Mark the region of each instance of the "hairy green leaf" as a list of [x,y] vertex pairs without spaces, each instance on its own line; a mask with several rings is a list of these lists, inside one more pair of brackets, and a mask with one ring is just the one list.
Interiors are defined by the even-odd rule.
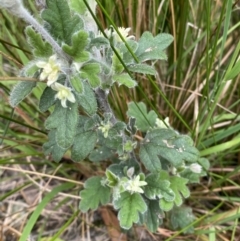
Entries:
[[116,151],[117,150],[120,148],[124,149],[123,148],[122,143],[122,137],[120,136],[116,136],[112,137],[108,136],[110,137],[104,138],[104,145],[109,148]]
[[155,146],[147,145],[141,145],[140,151],[139,154],[140,158],[142,162],[146,168],[147,169],[153,172],[161,171],[162,167],[161,163],[158,157],[158,150]]
[[210,164],[208,159],[204,158],[200,158],[199,157],[198,162],[203,168],[203,170],[202,170],[204,173],[205,175],[205,171],[209,169],[210,168]]
[[43,148],[44,154],[47,155],[51,155],[52,159],[57,162],[59,162],[68,148],[63,148],[58,145],[56,141],[56,130],[54,129],[55,130],[51,130],[48,135],[48,142],[44,143]]
[[162,220],[162,216],[164,215],[162,210],[160,209],[159,205],[159,201],[153,200],[148,200],[150,201],[146,201],[148,209],[147,210],[144,214],[141,214],[142,223],[146,225],[149,230],[150,231],[155,233],[158,228],[160,224],[161,226]]
[[86,131],[96,129],[99,125],[101,121],[101,118],[97,115],[99,114],[95,114],[90,117],[86,117],[88,118],[84,124],[84,130]]
[[147,52],[147,51],[143,53],[138,57],[138,59],[140,62],[144,62],[150,60],[167,60],[167,56],[165,52],[163,51],[153,51]]
[[34,77],[35,73],[37,75],[39,74],[37,73],[39,69],[36,65],[35,61],[31,61],[26,65],[25,65],[21,71],[22,71],[23,75],[23,76],[30,77]]
[[104,37],[100,37],[102,36],[91,39],[90,46],[90,47],[94,47],[101,48],[104,46],[105,47],[109,46],[109,40]]
[[[112,57],[112,69],[115,74],[119,74],[123,72],[122,71],[124,70],[124,67],[115,53],[114,53]],[[122,58],[123,54],[122,53],[118,53],[121,58]]]
[[197,173],[192,172],[189,168],[187,168],[178,174],[180,175],[180,176],[189,180],[189,183],[199,183],[200,179],[200,177],[201,175]]
[[56,91],[55,91],[51,88],[50,87],[46,87],[43,92],[40,98],[39,105],[39,109],[41,112],[45,112],[56,102],[56,98],[55,97]]
[[92,151],[89,156],[89,160],[91,160],[93,162],[105,161],[111,157],[113,156],[112,150],[104,146],[99,148],[98,148]]
[[10,95],[10,104],[12,107],[16,107],[25,97],[31,93],[32,89],[36,86],[36,82],[32,81],[19,81],[14,87]]
[[159,204],[160,208],[164,211],[169,211],[173,208],[174,204],[174,202],[173,201],[169,201],[169,202],[162,198],[161,200],[160,198]]
[[69,55],[73,57],[74,61],[79,62],[85,62],[89,60],[90,58],[90,53],[85,50],[84,50],[89,43],[88,34],[86,31],[82,30],[78,32],[73,34],[72,39],[71,45],[64,44],[63,47],[62,47],[64,51],[65,52]]
[[75,11],[81,15],[83,15],[87,10],[87,8],[83,0],[70,0],[70,7]]
[[[183,229],[187,226],[191,224],[194,220],[195,218],[190,207],[186,207],[180,206],[182,207],[176,207],[171,211],[171,215],[170,219],[173,229]],[[186,230],[185,229],[184,233],[193,233],[195,227],[191,226]]]
[[125,229],[129,229],[132,227],[133,223],[138,223],[139,221],[139,214],[142,213],[146,212],[147,208],[147,206],[141,195],[138,193],[131,194],[128,192],[123,192],[125,193],[121,193],[121,197],[118,199],[114,201],[114,206],[116,209],[120,209],[118,214],[118,218],[120,222],[120,226]]
[[147,182],[147,186],[144,187],[144,194],[150,199],[156,199],[157,196],[162,196],[164,192],[165,192],[168,190],[170,186],[170,182],[167,180],[165,178],[161,173],[153,173],[148,175],[145,180]]
[[190,192],[187,186],[186,185],[188,182],[188,180],[184,178],[176,176],[172,176],[169,181],[170,181],[171,184],[170,187],[173,191],[175,193],[175,197],[174,201],[176,205],[176,206],[180,206],[182,204],[183,200],[182,201],[182,196],[186,198],[190,196]]
[[30,44],[33,49],[33,53],[35,57],[48,57],[52,55],[53,53],[51,45],[47,42],[43,41],[42,36],[38,33],[35,32],[31,26],[28,26],[25,31],[27,35],[27,39],[29,44]]
[[157,118],[157,114],[153,111],[149,111],[151,112],[147,113],[147,109],[145,104],[142,102],[137,103],[131,102],[128,105],[128,109],[127,113],[128,117],[134,117],[136,120],[136,124],[137,128],[141,131],[146,132],[152,128],[154,127]]
[[83,84],[79,74],[77,74],[75,75],[70,77],[70,83],[72,87],[76,92],[81,93],[83,92]]
[[139,165],[135,160],[131,159],[130,159],[126,161],[122,161],[121,163],[117,164],[113,164],[108,167],[108,171],[109,170],[113,173],[120,178],[124,177],[125,175],[126,177],[126,172],[124,172],[130,168],[134,168],[134,174],[135,174],[139,173],[140,169]]
[[128,87],[128,88],[132,88],[136,86],[137,84],[137,82],[136,81],[132,79],[130,75],[126,73],[121,73],[123,74],[117,74],[113,75],[112,79],[119,84],[119,86],[123,84],[124,85]]
[[96,176],[98,177],[92,177],[87,180],[84,185],[84,190],[80,192],[81,200],[79,206],[79,207],[82,212],[86,212],[90,209],[95,210],[98,208],[99,204],[105,205],[106,204],[110,201],[110,194],[111,196],[110,188],[107,186],[103,186],[101,182],[103,178]]
[[[122,53],[122,58],[123,62],[127,65],[135,63],[135,60],[125,44],[126,43],[121,43],[119,47],[120,53]],[[138,47],[138,43],[136,41],[132,40],[127,40],[128,47],[131,49],[132,53],[136,53],[134,52],[136,51]]]
[[93,150],[95,146],[97,139],[97,135],[96,131],[85,131],[83,130],[82,132],[77,134],[74,139],[71,156],[74,161],[80,161],[85,159]]
[[153,75],[157,74],[156,73],[156,71],[154,67],[146,64],[134,64],[136,65],[132,65],[128,66],[129,71],[139,73]]
[[138,58],[139,61],[142,62],[149,60],[166,59],[167,57],[165,53],[162,51],[165,49],[172,43],[173,39],[171,35],[163,33],[158,35],[154,37],[153,36],[150,32],[144,32],[140,39],[139,40],[138,45],[139,43],[138,48],[135,54]]
[[126,126],[127,125],[123,122],[119,121],[117,121],[111,128],[108,133],[109,133],[110,138],[112,135],[113,137],[117,135],[121,136],[121,133],[125,130]]
[[99,75],[101,71],[100,65],[96,63],[91,63],[84,65],[80,70],[80,75],[83,80],[87,80],[93,89],[100,86],[100,79]]
[[[197,149],[193,145],[192,139],[188,136],[179,134],[173,130],[169,129],[155,129],[157,130],[152,130],[145,135],[144,141],[141,145],[140,150],[140,156],[141,160],[147,169],[151,171],[157,171],[161,165],[160,162],[168,162],[174,166],[177,167],[181,166],[185,162],[196,162],[199,158],[199,153]],[[158,156],[158,159],[155,158]]]
[[119,181],[119,177],[117,176],[112,172],[108,169],[107,169],[105,174],[106,174],[108,185],[108,186],[112,187],[117,186]]
[[83,82],[83,92],[81,93],[76,93],[76,99],[78,103],[84,110],[89,116],[93,115],[97,112],[97,108],[98,108],[96,99],[95,95],[93,91],[87,82]]
[[60,101],[57,101],[53,112],[47,119],[45,123],[45,127],[48,129],[55,129],[55,127],[57,131],[56,134],[56,140],[58,145],[63,148],[69,148],[73,143],[76,132],[78,120],[78,107],[77,103],[69,103],[67,108],[62,107]]
[[63,42],[67,44],[71,44],[71,39],[72,35],[81,29],[83,29],[83,22],[81,18],[77,15],[72,15],[69,8],[67,0],[47,0],[46,2],[47,8],[43,11],[41,15],[43,19],[44,20],[49,24],[45,27],[47,27],[49,32],[51,33],[53,37],[61,43]]

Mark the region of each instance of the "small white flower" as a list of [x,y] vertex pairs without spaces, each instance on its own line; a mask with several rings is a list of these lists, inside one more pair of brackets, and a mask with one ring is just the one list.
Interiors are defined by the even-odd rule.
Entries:
[[144,186],[148,184],[144,181],[140,181],[140,175],[139,175],[137,176],[136,176],[132,179],[131,179],[125,183],[125,190],[129,191],[131,194],[136,193],[144,193],[143,188],[142,190],[141,186]]
[[189,168],[191,171],[198,174],[201,173],[202,169],[202,168],[199,164],[195,163],[194,163],[190,165]]
[[[119,27],[118,26],[118,31],[119,31],[124,40],[132,39],[136,38],[132,35],[128,36],[130,30],[131,30],[130,26],[129,28]],[[119,35],[118,35],[116,31],[114,31],[114,36],[115,34],[116,39],[118,42],[122,42],[122,40]]]
[[56,82],[55,83],[51,85],[51,88],[56,91],[58,92],[55,96],[55,98],[59,98],[57,99],[61,100],[61,105],[65,108],[67,108],[66,102],[67,100],[73,103],[75,103],[75,98],[70,88]]
[[[136,38],[132,35],[128,36],[129,32],[132,29],[130,28],[118,27],[118,30],[123,38],[126,40],[130,39],[134,39]],[[117,42],[122,42],[122,40],[116,31],[111,29],[108,29],[104,30],[104,31],[108,37],[109,39],[112,36],[114,36]],[[99,36],[103,36],[104,35],[100,32],[99,31]]]
[[43,69],[41,74],[40,76],[40,80],[48,79],[47,84],[49,86],[56,82],[58,78],[60,70],[60,65],[57,61],[57,57],[55,54],[48,59],[48,62],[42,61],[38,61],[36,64],[36,66]]
[[98,127],[99,131],[100,129],[103,134],[105,139],[106,138],[108,137],[108,133],[111,127],[111,123],[109,122],[106,123],[106,124],[102,122],[101,121],[101,126]]

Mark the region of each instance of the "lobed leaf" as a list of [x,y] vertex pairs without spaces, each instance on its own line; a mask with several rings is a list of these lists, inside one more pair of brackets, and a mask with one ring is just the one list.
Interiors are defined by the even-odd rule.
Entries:
[[145,180],[147,182],[147,186],[144,187],[144,193],[148,199],[156,199],[156,197],[160,195],[161,197],[170,187],[170,183],[162,174],[161,176],[161,172],[159,173],[153,173],[148,175]]
[[[120,53],[122,53],[122,58],[123,62],[127,65],[132,64],[136,62],[132,55],[125,44],[126,43],[121,43],[119,47]],[[136,41],[132,40],[127,40],[128,47],[130,48],[133,53],[135,53],[138,47],[138,43]]]
[[87,80],[88,81],[92,88],[96,88],[100,86],[100,79],[99,75],[101,71],[100,65],[96,63],[89,63],[85,65],[80,69],[80,76],[83,80]]
[[182,205],[183,202],[182,197],[188,198],[190,196],[190,192],[187,186],[186,185],[188,182],[188,180],[184,178],[176,176],[172,176],[169,181],[170,181],[171,184],[170,187],[173,191],[175,194],[174,204],[175,202],[176,206],[178,206]]
[[81,30],[78,32],[73,34],[72,38],[71,45],[64,44],[62,47],[63,50],[69,55],[73,57],[74,61],[79,62],[85,62],[89,60],[90,58],[90,54],[88,51],[84,50],[89,43],[88,34],[86,31],[82,30]]
[[123,85],[124,85],[128,87],[128,88],[132,88],[136,86],[137,84],[137,82],[136,81],[132,79],[130,75],[126,73],[121,73],[123,74],[117,74],[113,75],[112,79],[120,85],[118,86]]
[[70,0],[70,7],[72,8],[77,12],[82,15],[87,11],[87,8],[83,0]]
[[165,53],[162,51],[164,50],[172,43],[173,39],[173,37],[169,34],[161,33],[163,34],[158,34],[157,36],[153,37],[152,33],[148,32],[144,32],[140,39],[139,40],[138,45],[139,43],[138,48],[135,54],[138,58],[139,61],[142,62],[149,60],[166,59],[167,57]]
[[199,158],[199,152],[193,145],[192,139],[188,136],[179,134],[173,130],[169,129],[158,129],[149,131],[145,137],[143,142],[140,147],[140,156],[141,160],[145,166],[149,171],[157,171],[161,165],[161,161],[164,162],[168,162],[172,165],[176,167],[180,166],[185,162],[196,162]]
[[138,193],[131,194],[128,192],[123,192],[125,193],[121,193],[121,197],[119,199],[115,200],[113,204],[116,209],[120,209],[118,214],[118,218],[120,222],[120,226],[125,229],[129,229],[132,227],[133,223],[138,223],[139,221],[139,214],[142,213],[146,212],[147,208],[147,206],[144,200],[140,194]]
[[137,103],[131,102],[128,105],[128,109],[127,113],[128,117],[132,117],[136,119],[136,127],[141,131],[146,132],[152,128],[154,127],[157,118],[157,114],[153,111],[151,111],[147,113],[147,109],[145,104],[142,102]]
[[173,201],[169,201],[169,202],[162,198],[161,200],[160,198],[159,204],[160,208],[164,211],[166,211],[166,212],[171,210],[174,206],[174,202]]
[[87,180],[84,185],[84,190],[80,192],[81,200],[79,206],[79,207],[82,212],[86,212],[90,209],[95,210],[98,208],[99,204],[105,205],[106,204],[110,201],[110,197],[111,193],[110,188],[107,186],[103,186],[101,182],[102,178],[98,176],[94,177],[92,177]]
[[162,218],[163,212],[160,208],[159,206],[159,202],[155,200],[150,200],[146,202],[147,204],[148,209],[147,210],[144,214],[141,215],[142,223],[146,225],[149,230],[149,231],[153,232],[157,232],[156,231],[161,223],[162,223]]
[[51,45],[48,42],[44,41],[43,41],[42,37],[39,33],[35,32],[33,28],[30,26],[28,26],[25,31],[25,34],[26,32],[28,42],[33,49],[33,53],[35,57],[41,57],[43,58],[51,56],[53,53]]
[[[179,229],[183,229],[187,226],[191,224],[194,220],[195,218],[190,207],[175,207],[171,212],[171,216],[170,218],[171,224],[175,230],[179,228]],[[190,226],[186,231],[185,229],[184,233],[193,233],[194,229],[193,226]]]
[[63,42],[67,44],[71,44],[71,41],[72,35],[81,29],[83,29],[84,25],[82,19],[77,15],[72,15],[69,8],[67,0],[47,0],[46,2],[47,8],[43,11],[41,15],[42,17],[48,24],[47,26],[48,30],[53,37],[61,43]]
[[63,148],[69,148],[73,143],[76,132],[78,120],[78,107],[77,103],[68,103],[69,107],[67,108],[63,108],[60,102],[61,101],[57,101],[55,108],[53,112],[47,119],[45,123],[45,127],[48,129],[56,129],[56,140],[58,145]]

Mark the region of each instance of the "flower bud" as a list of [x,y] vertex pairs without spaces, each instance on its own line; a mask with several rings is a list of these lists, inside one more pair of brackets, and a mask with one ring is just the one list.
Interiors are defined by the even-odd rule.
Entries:
[[202,168],[199,164],[195,163],[194,163],[190,165],[189,168],[191,171],[198,174],[201,173],[202,169]]

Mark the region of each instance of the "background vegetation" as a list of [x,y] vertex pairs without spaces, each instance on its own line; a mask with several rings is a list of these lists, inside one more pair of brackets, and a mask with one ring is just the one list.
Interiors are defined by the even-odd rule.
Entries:
[[[239,57],[240,43],[240,2],[231,0],[121,0],[115,1],[99,0],[98,15],[99,23],[104,29],[114,24],[132,28],[132,33],[138,39],[145,30],[156,34],[162,32],[171,33],[174,37],[174,42],[168,49],[168,61],[155,63],[158,74],[155,79],[149,79],[144,76],[138,76],[139,87],[130,91],[126,88],[115,86],[110,94],[109,99],[118,118],[126,121],[127,103],[132,100],[145,102],[150,109],[154,109],[163,118],[168,117],[172,126],[180,132],[189,134],[194,140],[202,155],[210,160],[211,168],[208,173],[208,177],[203,179],[200,184],[191,186],[192,194],[185,204],[193,208],[196,219],[191,225],[195,230],[193,234],[183,235],[185,229],[174,231],[169,225],[169,216],[164,217],[164,222],[156,234],[149,234],[144,227],[135,228],[127,233],[122,233],[116,220],[116,215],[110,206],[88,214],[82,214],[78,211],[79,193],[86,178],[103,172],[107,164],[97,165],[89,162],[73,163],[67,153],[59,165],[43,155],[41,147],[47,138],[43,123],[49,113],[41,113],[38,109],[38,102],[43,86],[34,89],[33,93],[16,108],[12,109],[8,103],[9,91],[14,84],[21,79],[17,77],[21,68],[32,58],[24,36],[25,23],[3,11],[0,12],[0,149],[0,240],[27,240],[39,240],[43,237],[52,237],[48,240],[57,240],[58,236],[65,240],[134,240],[190,240],[231,241],[240,239],[240,227],[239,223],[240,211],[240,117],[240,94],[239,75],[235,74],[234,78],[226,78],[226,73],[230,71]],[[32,0],[23,1],[35,17],[42,6],[37,7]],[[32,226],[33,230],[29,236]]]

